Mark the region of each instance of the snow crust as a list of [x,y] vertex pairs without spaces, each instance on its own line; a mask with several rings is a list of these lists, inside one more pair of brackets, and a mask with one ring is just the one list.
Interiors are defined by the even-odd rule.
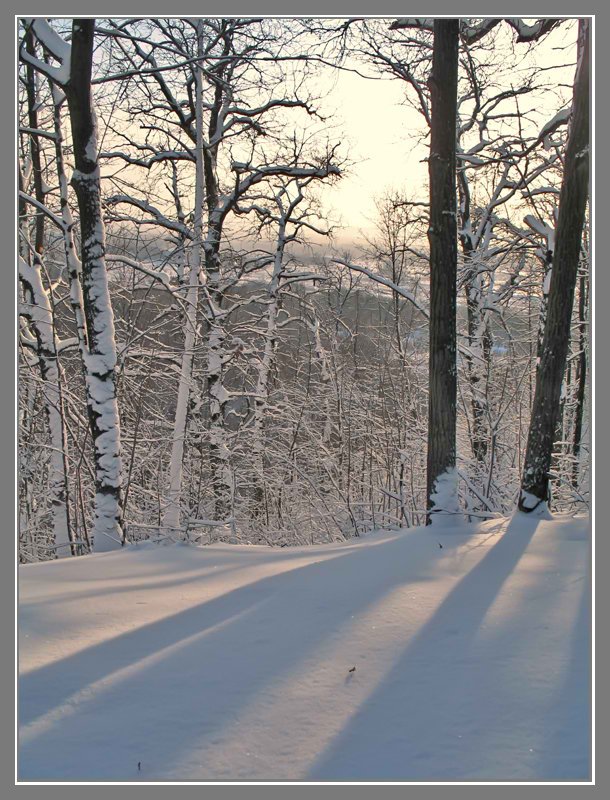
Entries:
[[94,110],[92,115],[93,121],[93,127],[85,149],[85,155],[88,161],[93,163],[97,163],[97,143],[98,139],[97,128],[97,117]]
[[19,567],[19,780],[110,781],[263,780],[533,781],[588,780],[590,741],[589,540],[587,520],[562,518],[549,521],[519,513],[512,518],[438,531],[428,528],[372,534],[353,543],[284,549],[241,546],[131,546],[121,551]]

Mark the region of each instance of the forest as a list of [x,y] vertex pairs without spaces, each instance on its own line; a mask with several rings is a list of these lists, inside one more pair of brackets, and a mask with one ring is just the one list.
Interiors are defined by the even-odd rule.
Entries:
[[[591,19],[449,18],[35,18],[18,21],[18,514],[18,560],[22,564],[114,550],[143,540],[287,547],[341,542],[376,530],[438,526],[458,518],[472,522],[545,511],[587,515],[590,506],[591,436],[589,125]],[[383,176],[387,189],[374,196],[375,219],[348,243],[330,209],[334,192],[360,169],[351,147],[359,131],[344,129],[332,109],[335,76],[347,72],[366,81],[391,81],[401,88],[402,110],[418,120],[392,132],[424,164],[425,180]],[[362,108],[361,113],[384,126],[383,109]]]

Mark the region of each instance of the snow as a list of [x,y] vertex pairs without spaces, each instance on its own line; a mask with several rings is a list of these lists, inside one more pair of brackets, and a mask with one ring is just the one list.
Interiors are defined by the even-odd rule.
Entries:
[[488,162],[476,156],[469,153],[457,153],[456,155],[458,159],[469,162],[470,165],[475,166],[485,166]]
[[48,75],[59,84],[64,86],[70,81],[70,67],[71,47],[51,26],[44,18],[27,18],[23,20],[25,24],[31,24],[37,38],[56,59],[61,62],[61,66],[53,66],[36,58],[22,49],[21,56],[44,74]]
[[19,567],[19,780],[110,781],[262,780],[535,781],[589,780],[590,679],[589,534],[586,518],[545,519],[517,512],[513,517],[471,525],[380,532],[339,544],[281,549],[257,546],[131,545],[120,551]]
[[538,140],[542,140],[556,130],[559,126],[568,122],[572,112],[571,106],[561,110],[548,122],[543,126],[538,135]]
[[434,484],[434,490],[430,498],[432,511],[431,522],[435,527],[442,524],[444,526],[453,525],[452,516],[460,512],[457,500],[457,470],[453,467],[448,469],[437,478]]
[[535,216],[529,214],[524,217],[524,222],[533,230],[541,236],[545,238],[546,242],[546,249],[551,252],[554,250],[555,236],[555,229],[535,217]]

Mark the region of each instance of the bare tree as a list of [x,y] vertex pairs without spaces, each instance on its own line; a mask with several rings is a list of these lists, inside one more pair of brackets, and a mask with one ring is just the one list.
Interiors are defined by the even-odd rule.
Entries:
[[97,123],[92,101],[91,77],[95,19],[73,19],[71,45],[67,42],[42,18],[25,21],[44,48],[61,66],[54,66],[40,60],[22,47],[20,53],[22,60],[35,67],[59,85],[67,97],[70,116],[75,165],[71,183],[77,195],[80,213],[82,284],[87,345],[85,365],[88,411],[95,456],[95,519],[93,532],[95,550],[101,551],[125,544],[121,505],[120,425],[116,398],[115,377],[116,355],[113,314],[109,296],[105,260],[105,235],[101,209],[100,180],[97,151]]
[[[50,499],[53,517],[55,555],[65,555],[76,552],[70,546],[73,536],[70,511],[66,441],[65,412],[59,353],[63,343],[56,341],[53,300],[43,283],[42,274],[43,264],[42,257],[45,241],[44,191],[40,141],[42,133],[39,129],[37,72],[30,64],[26,66],[27,109],[28,113],[31,173],[34,187],[34,197],[30,198],[35,205],[34,241],[32,243],[27,228],[27,205],[25,200],[26,176],[19,169],[20,197],[20,242],[19,277],[23,290],[23,300],[20,310],[22,317],[28,321],[29,331],[21,330],[21,341],[35,355],[42,379],[45,412],[50,439]],[[28,54],[35,55],[34,37],[29,30],[26,36],[26,46]]]
[[547,502],[550,465],[560,404],[561,389],[570,337],[570,325],[588,194],[589,176],[589,125],[590,21],[581,19],[579,27],[579,58],[574,83],[572,113],[559,206],[559,214],[555,238],[555,247],[544,337],[537,377],[519,504],[520,511],[530,512]]
[[430,332],[427,487],[428,510],[457,511],[456,440],[456,394],[457,390],[456,349],[456,287],[457,265],[456,176],[456,123],[459,33],[459,20],[435,19],[434,27],[433,66],[428,82],[431,99],[431,134],[429,163],[430,185],[430,219],[428,233],[430,249]]
[[[173,192],[178,220],[145,199],[123,192],[108,199],[107,206],[113,219],[158,225],[193,244],[189,249],[190,265],[183,358],[170,461],[166,526],[178,527],[188,403],[193,390],[193,350],[198,310],[204,322],[205,331],[199,340],[206,359],[203,391],[207,396],[210,481],[215,500],[211,516],[219,523],[229,518],[233,482],[227,442],[226,415],[231,395],[226,386],[226,365],[234,358],[235,348],[228,330],[229,320],[240,303],[229,298],[229,290],[246,272],[264,268],[264,261],[250,262],[246,270],[235,272],[223,265],[221,251],[227,222],[244,196],[275,176],[323,178],[338,172],[331,149],[322,157],[315,153],[295,159],[283,140],[278,116],[296,108],[315,115],[310,96],[300,99],[304,90],[297,80],[292,95],[287,84],[269,70],[258,70],[257,59],[270,62],[277,46],[281,46],[284,28],[258,19],[206,19],[150,22],[154,34],[146,45],[138,34],[138,21],[112,25],[112,47],[119,47],[130,67],[107,77],[113,80],[138,74],[142,77],[131,101],[145,120],[143,142],[122,131],[115,132],[123,144],[104,155],[152,172],[170,164],[174,174]],[[175,171],[190,169],[195,164],[195,205],[187,220],[182,212]],[[142,213],[141,219],[119,212],[127,206]],[[178,66],[172,65],[168,52],[178,56]]]

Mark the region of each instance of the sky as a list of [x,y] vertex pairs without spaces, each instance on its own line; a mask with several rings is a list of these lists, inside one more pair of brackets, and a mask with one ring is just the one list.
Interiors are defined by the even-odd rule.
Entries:
[[427,164],[421,160],[426,157],[425,147],[414,152],[412,143],[403,135],[410,130],[422,130],[423,118],[413,109],[404,104],[404,85],[399,80],[367,80],[353,73],[341,72],[334,91],[339,115],[343,118],[349,146],[349,157],[355,162],[344,177],[329,191],[328,204],[342,218],[346,229],[340,238],[347,240],[356,235],[360,229],[369,227],[375,217],[375,198],[389,189],[420,190],[427,180],[428,172]]
[[[359,231],[369,229],[375,217],[375,198],[392,188],[406,191],[409,195],[420,194],[427,183],[428,173],[426,144],[414,150],[415,144],[408,134],[425,131],[425,122],[422,116],[404,102],[405,85],[400,79],[367,80],[354,73],[341,72],[338,77],[329,75],[329,86],[336,81],[330,99],[337,109],[337,124],[344,123],[344,140],[349,143],[349,158],[355,162],[341,180],[328,191],[325,200],[332,213],[342,216],[343,229],[337,237],[337,241],[346,243],[359,238]],[[535,47],[520,44],[526,64],[540,64],[542,78],[551,64],[573,64],[575,60],[576,20],[553,32]],[[536,102],[540,124],[552,118],[558,109],[558,97],[549,91],[540,95]],[[554,79],[564,84],[562,90],[563,100],[570,98],[574,67],[569,66],[553,73]],[[366,74],[373,74],[372,68],[367,67]],[[516,76],[509,75],[506,80],[513,80]]]
[[[361,231],[370,234],[376,216],[375,199],[392,190],[402,191],[414,199],[425,200],[428,173],[426,144],[416,145],[413,135],[425,133],[425,122],[422,116],[404,101],[406,84],[397,78],[367,79],[352,72],[340,71],[329,67],[317,78],[322,95],[327,91],[322,110],[333,111],[327,127],[331,141],[341,140],[342,146],[340,152],[350,160],[341,180],[323,190],[323,206],[331,223],[337,226],[335,244],[339,249],[362,243]],[[538,64],[545,69],[542,78],[550,75],[546,70],[551,64],[575,62],[576,20],[562,26],[535,46],[519,45],[526,63]],[[547,92],[536,99],[539,127],[531,131],[537,133],[542,124],[554,116],[561,104],[555,93]],[[562,89],[564,102],[569,98],[574,66],[553,73],[553,78],[566,84]],[[364,67],[351,62],[369,75],[376,75],[375,68],[371,66]],[[505,80],[518,82],[518,76],[509,74]],[[507,31],[507,41],[515,38]]]

